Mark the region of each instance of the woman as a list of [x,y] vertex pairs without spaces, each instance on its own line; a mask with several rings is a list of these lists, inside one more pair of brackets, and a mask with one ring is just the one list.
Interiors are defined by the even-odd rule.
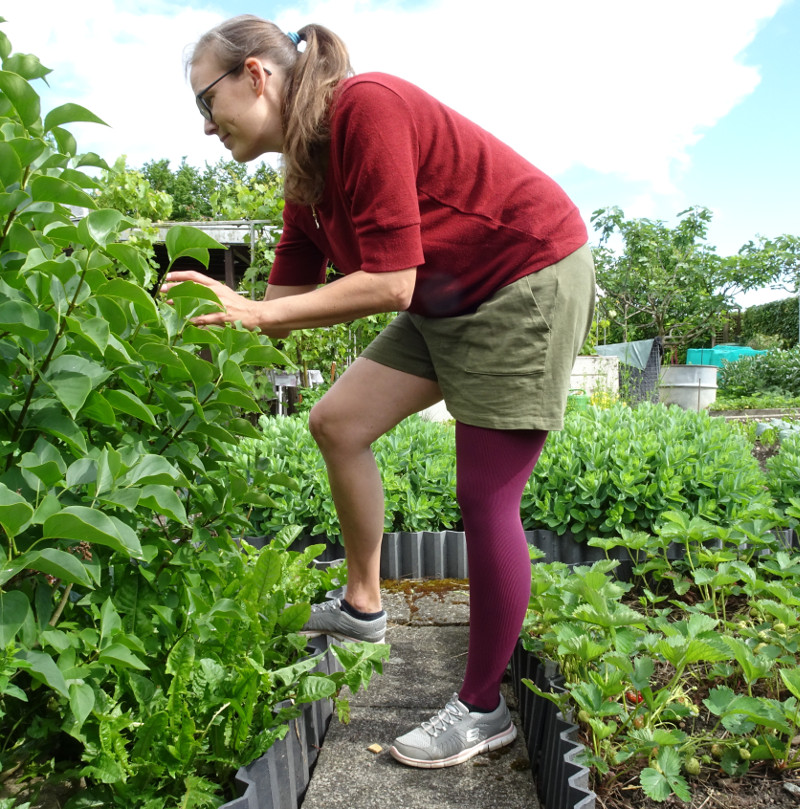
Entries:
[[[586,230],[577,210],[558,185],[495,138],[406,81],[382,74],[353,76],[344,44],[327,28],[311,24],[288,36],[268,21],[243,15],[214,28],[197,43],[190,59],[190,79],[208,135],[217,135],[236,161],[249,161],[267,152],[282,152],[285,170],[284,226],[264,301],[250,301],[197,272],[171,272],[164,289],[189,279],[215,290],[225,310],[196,319],[199,324],[235,322],[278,338],[294,329],[329,325],[380,312],[401,312],[312,409],[309,427],[325,458],[346,549],[348,576],[345,598],[315,607],[304,632],[382,643],[386,624],[379,589],[380,546],[384,520],[383,491],[370,444],[406,417],[443,399],[456,420],[457,494],[467,539],[471,602],[468,661],[462,687],[436,716],[396,740],[390,752],[403,764],[443,768],[512,742],[516,733],[499,686],[521,627],[529,599],[530,559],[519,515],[520,497],[550,430],[561,429],[571,367],[588,331],[593,313],[594,277]],[[325,286],[325,269],[331,261],[344,277]]]

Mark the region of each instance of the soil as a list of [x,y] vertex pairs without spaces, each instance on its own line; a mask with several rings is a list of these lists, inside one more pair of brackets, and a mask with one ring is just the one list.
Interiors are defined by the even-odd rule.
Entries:
[[777,454],[780,448],[778,441],[772,444],[763,444],[757,441],[754,445],[752,451],[753,457],[758,461],[762,471],[766,471],[766,463],[767,459]]
[[673,794],[665,802],[656,802],[646,797],[637,782],[619,785],[614,791],[607,794],[597,794],[597,809],[683,809],[798,809],[800,805],[800,777],[784,777],[773,771],[760,771],[753,767],[744,777],[733,779],[722,773],[702,776],[689,782],[692,795],[691,804],[684,803]]

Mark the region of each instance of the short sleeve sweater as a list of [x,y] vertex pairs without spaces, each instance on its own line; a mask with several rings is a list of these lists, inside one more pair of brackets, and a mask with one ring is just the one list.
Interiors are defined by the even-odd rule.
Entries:
[[324,282],[328,261],[342,273],[394,271],[417,267],[417,280],[409,311],[431,317],[453,316],[473,311],[499,288],[560,260],[588,242],[587,230],[578,210],[559,185],[495,137],[407,81],[383,74],[369,73],[347,79],[340,87],[332,109],[330,159],[323,197],[314,208],[287,202],[284,209],[284,227],[269,280],[272,285],[304,285]]

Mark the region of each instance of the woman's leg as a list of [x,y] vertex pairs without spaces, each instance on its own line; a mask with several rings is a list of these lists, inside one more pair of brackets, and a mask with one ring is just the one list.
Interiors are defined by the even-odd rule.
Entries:
[[384,499],[381,479],[371,448],[373,442],[408,416],[440,400],[441,393],[436,382],[396,370],[365,358],[359,358],[352,365],[311,410],[309,426],[326,462],[333,497],[343,536],[348,568],[347,603],[362,613],[374,613],[381,609],[380,588],[380,549],[384,524]]
[[530,597],[531,573],[529,552],[520,517],[521,496],[546,440],[547,432],[542,430],[497,430],[471,426],[458,422],[456,428],[457,470],[457,493],[466,535],[470,584],[470,628],[469,649],[465,678],[459,696],[469,706],[482,711],[492,711],[498,706],[500,683],[520,632]]

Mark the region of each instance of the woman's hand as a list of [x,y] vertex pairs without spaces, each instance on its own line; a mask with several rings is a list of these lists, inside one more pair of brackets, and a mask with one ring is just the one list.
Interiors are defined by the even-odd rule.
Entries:
[[244,328],[255,331],[261,330],[264,324],[262,319],[264,303],[251,300],[239,294],[226,285],[201,273],[194,271],[177,271],[166,274],[164,283],[161,288],[161,293],[168,293],[169,289],[183,282],[189,281],[203,285],[214,292],[224,307],[224,311],[209,313],[195,317],[192,321],[195,325],[202,326],[241,322]]

